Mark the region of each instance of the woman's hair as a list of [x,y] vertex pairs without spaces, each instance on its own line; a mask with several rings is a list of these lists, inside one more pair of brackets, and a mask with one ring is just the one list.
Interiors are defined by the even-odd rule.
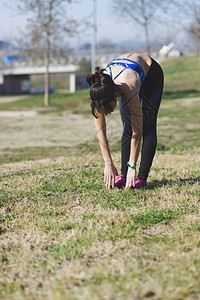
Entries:
[[89,74],[87,77],[87,81],[90,86],[90,102],[92,113],[97,119],[97,117],[95,114],[95,108],[97,109],[101,107],[105,108],[105,109],[108,113],[112,113],[112,108],[111,104],[115,99],[115,85],[110,75],[104,73],[104,69],[100,70],[100,68],[96,66],[95,73],[93,74]]

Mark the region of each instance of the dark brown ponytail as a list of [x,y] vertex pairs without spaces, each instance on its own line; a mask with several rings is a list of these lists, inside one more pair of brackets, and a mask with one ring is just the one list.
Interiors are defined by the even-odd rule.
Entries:
[[95,72],[93,75],[92,73],[87,76],[87,81],[90,86],[94,85],[95,83],[99,83],[101,82],[100,75],[100,68],[98,67],[96,67]]

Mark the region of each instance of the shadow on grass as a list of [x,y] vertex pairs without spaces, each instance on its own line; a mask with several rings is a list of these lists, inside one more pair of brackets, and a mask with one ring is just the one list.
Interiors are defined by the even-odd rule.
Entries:
[[164,91],[163,96],[164,99],[177,99],[184,98],[199,97],[200,95],[200,91],[195,89],[189,89],[187,90],[170,91]]
[[170,180],[163,178],[165,179],[159,180],[154,180],[150,183],[148,185],[147,189],[152,189],[165,186],[172,186],[176,185],[181,186],[185,184],[193,185],[194,184],[198,182],[200,182],[200,177],[195,177],[197,178],[191,177],[187,178],[180,178],[176,180]]
[[197,182],[200,182],[200,177],[194,178],[190,177],[188,178],[180,178],[180,181],[184,183],[185,182],[191,184],[193,184]]

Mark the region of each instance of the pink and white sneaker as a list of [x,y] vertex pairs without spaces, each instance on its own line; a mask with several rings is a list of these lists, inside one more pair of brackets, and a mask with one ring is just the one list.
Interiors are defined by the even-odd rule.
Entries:
[[135,187],[132,188],[143,188],[147,187],[147,181],[143,178],[145,177],[141,176],[140,177],[135,179]]
[[126,184],[126,178],[120,175],[120,176],[117,177],[115,182],[114,185],[116,187],[120,189],[125,188]]

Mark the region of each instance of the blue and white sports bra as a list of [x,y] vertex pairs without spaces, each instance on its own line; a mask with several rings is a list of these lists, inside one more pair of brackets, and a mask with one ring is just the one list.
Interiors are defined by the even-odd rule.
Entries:
[[[141,84],[143,83],[144,77],[145,76],[144,72],[142,68],[139,64],[134,61],[130,60],[126,58],[118,58],[113,60],[105,67],[108,68],[109,68],[110,75],[113,80],[114,80],[126,69],[130,69],[136,72],[140,76],[141,80]],[[115,66],[113,65],[118,65],[124,67],[113,79],[111,68],[111,66]]]

